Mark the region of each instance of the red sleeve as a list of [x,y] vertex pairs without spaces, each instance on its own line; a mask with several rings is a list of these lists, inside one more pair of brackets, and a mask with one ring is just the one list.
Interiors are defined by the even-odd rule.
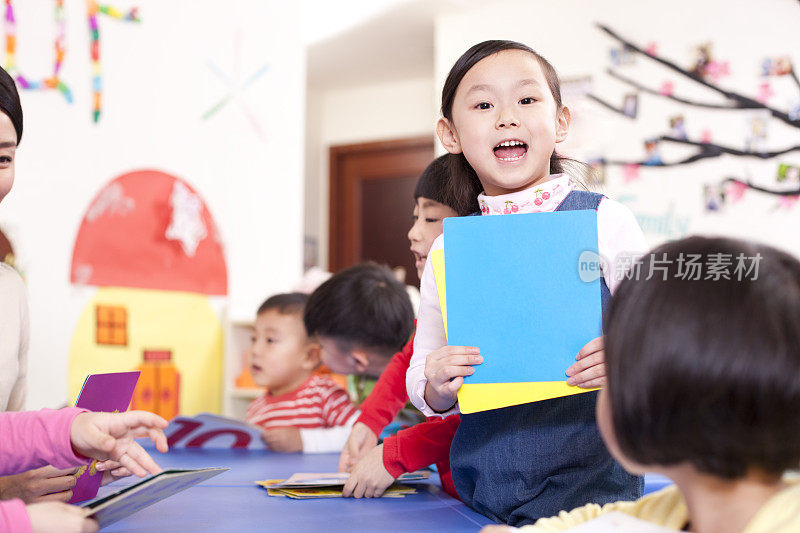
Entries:
[[411,472],[435,463],[449,463],[449,458],[451,443],[461,418],[457,415],[452,415],[443,419],[438,417],[432,417],[425,422],[400,431],[394,436],[383,440],[383,459],[385,468],[394,478],[406,472]]
[[366,424],[378,437],[386,425],[392,421],[399,411],[408,401],[406,389],[406,374],[413,352],[413,345],[414,335],[410,339],[401,352],[395,354],[377,382],[370,394],[361,406],[361,415],[357,421]]

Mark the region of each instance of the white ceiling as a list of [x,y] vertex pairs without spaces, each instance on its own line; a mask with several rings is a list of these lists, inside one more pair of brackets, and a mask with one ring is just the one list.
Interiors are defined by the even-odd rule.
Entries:
[[[308,85],[312,88],[325,89],[384,82],[393,80],[433,76],[434,64],[434,21],[438,14],[451,9],[462,8],[472,0],[383,0],[380,10],[372,8],[364,18],[365,12],[345,3],[341,4],[337,20],[349,22],[349,26],[334,34],[315,40],[312,31],[307,33],[308,50],[307,63]],[[310,26],[319,25],[319,18],[326,16],[325,10],[315,13],[311,1],[307,6]],[[372,4],[381,4],[378,0],[373,0]]]

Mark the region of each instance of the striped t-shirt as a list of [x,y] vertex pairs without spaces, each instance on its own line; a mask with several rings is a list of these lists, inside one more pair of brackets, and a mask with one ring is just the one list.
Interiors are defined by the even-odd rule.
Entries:
[[264,395],[253,401],[248,408],[246,418],[247,422],[269,429],[287,427],[294,427],[302,429],[327,428],[344,425],[358,410],[351,402],[347,393],[328,377],[319,375],[313,375],[296,390],[279,396]]

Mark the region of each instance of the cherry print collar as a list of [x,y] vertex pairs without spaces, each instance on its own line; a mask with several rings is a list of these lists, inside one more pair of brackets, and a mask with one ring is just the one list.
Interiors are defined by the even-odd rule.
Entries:
[[550,212],[556,209],[573,188],[568,176],[561,174],[555,174],[550,176],[549,180],[541,184],[522,191],[496,196],[487,196],[482,192],[478,197],[478,201],[482,215],[510,214],[525,213]]

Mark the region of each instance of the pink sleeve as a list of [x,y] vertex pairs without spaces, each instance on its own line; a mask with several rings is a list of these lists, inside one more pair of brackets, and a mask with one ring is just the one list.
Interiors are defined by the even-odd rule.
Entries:
[[49,464],[57,468],[62,469],[89,463],[86,458],[76,456],[72,448],[70,437],[70,428],[74,418],[85,410],[74,408],[67,408],[59,410],[44,409],[36,412],[12,412],[0,413],[0,433],[3,437],[0,441],[0,475],[12,475]]
[[32,528],[25,504],[19,499],[4,501],[0,502],[0,531],[7,532],[24,533],[28,533],[32,532]]

